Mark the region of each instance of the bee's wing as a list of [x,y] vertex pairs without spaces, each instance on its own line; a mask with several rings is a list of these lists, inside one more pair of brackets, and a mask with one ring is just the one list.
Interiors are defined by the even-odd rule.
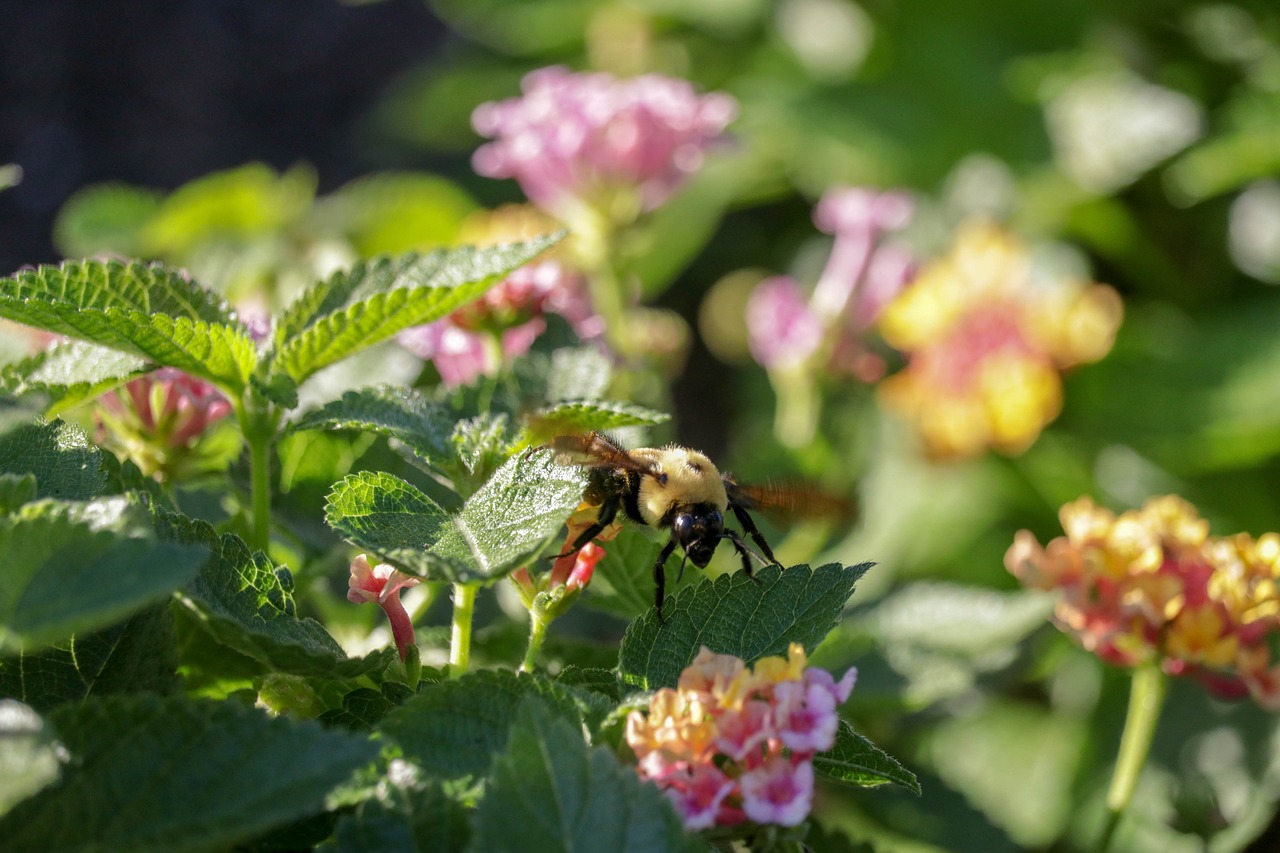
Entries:
[[603,433],[592,432],[578,435],[565,435],[556,437],[549,443],[557,456],[556,462],[587,467],[619,469],[644,474],[657,473],[657,466],[653,460],[636,456],[625,450]]
[[748,485],[738,483],[726,476],[725,485],[731,503],[748,510],[758,510],[767,514],[790,519],[809,518],[851,519],[857,515],[856,502],[832,495],[805,484],[789,484],[769,483]]

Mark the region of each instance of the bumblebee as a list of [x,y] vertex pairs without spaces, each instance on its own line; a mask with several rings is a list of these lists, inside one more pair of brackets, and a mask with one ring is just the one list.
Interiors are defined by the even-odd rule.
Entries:
[[[726,474],[722,474],[704,453],[677,445],[626,450],[601,432],[554,438],[550,445],[561,464],[573,464],[588,468],[588,484],[584,492],[584,502],[598,508],[595,521],[575,538],[562,556],[574,553],[614,524],[620,510],[626,520],[671,533],[653,568],[656,609],[661,620],[665,588],[664,566],[678,544],[693,565],[705,569],[721,540],[729,540],[742,559],[743,570],[752,577],[752,556],[765,565],[778,563],[773,552],[748,513],[768,491],[741,486]],[[764,556],[751,550],[739,532],[725,526],[725,517],[730,511]]]

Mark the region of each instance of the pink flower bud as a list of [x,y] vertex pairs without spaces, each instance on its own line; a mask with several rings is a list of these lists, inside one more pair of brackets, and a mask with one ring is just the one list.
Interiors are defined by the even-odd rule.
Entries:
[[409,649],[415,641],[413,625],[400,600],[400,590],[419,584],[420,580],[384,564],[371,567],[366,556],[362,554],[354,559],[350,566],[349,588],[347,598],[353,603],[375,603],[384,610],[391,624],[393,636],[402,660],[407,657]]

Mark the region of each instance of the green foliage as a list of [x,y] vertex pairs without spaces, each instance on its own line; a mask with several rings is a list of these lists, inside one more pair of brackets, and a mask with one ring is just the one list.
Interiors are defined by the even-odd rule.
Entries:
[[815,770],[840,781],[863,787],[871,787],[891,783],[896,784],[919,795],[923,792],[914,774],[907,770],[897,761],[857,732],[846,722],[842,722],[837,734],[836,743],[832,750],[815,756],[814,761]]
[[52,641],[80,631],[92,631],[106,626],[149,603],[165,597],[193,577],[205,555],[202,548],[157,540],[145,511],[135,501],[123,496],[80,502],[47,499],[29,503],[0,520],[0,565],[7,566],[6,581],[0,588],[0,650],[17,651],[28,645]]
[[588,748],[577,731],[564,718],[553,716],[541,703],[526,699],[518,706],[505,751],[495,757],[485,798],[477,809],[477,820],[469,849],[473,851],[569,851],[589,849],[620,851],[698,851],[703,845],[686,834],[667,800],[656,788],[643,783],[606,748]]
[[36,488],[33,497],[52,498],[66,500],[87,500],[103,493],[109,477],[103,467],[103,452],[91,443],[83,431],[58,419],[50,423],[24,424],[0,434],[0,472],[11,475],[29,475],[35,478]]
[[0,316],[47,330],[137,355],[159,364],[176,367],[237,393],[245,387],[256,361],[254,345],[227,305],[180,273],[157,264],[81,261],[20,272],[0,281]]
[[363,738],[282,718],[270,718],[260,711],[230,703],[199,702],[177,696],[165,699],[145,695],[94,700],[54,712],[49,719],[75,763],[57,784],[42,796],[17,805],[0,823],[7,848],[14,851],[64,849],[197,851],[221,849],[322,809],[327,793],[377,754],[377,747]]
[[366,472],[348,477],[336,485],[326,504],[326,520],[350,542],[418,575],[457,581],[494,580],[517,568],[546,545],[580,501],[584,482],[576,468],[555,465],[548,451],[514,455],[455,513],[448,513],[414,486],[388,474]]
[[275,332],[276,351],[272,367],[299,382],[316,371],[407,328],[435,320],[478,297],[510,271],[532,259],[560,239],[556,235],[527,242],[483,249],[471,247],[437,251],[423,256],[414,254],[357,264],[352,270],[340,272],[301,295],[280,319]]
[[15,395],[37,393],[49,396],[48,412],[57,413],[99,396],[103,393],[150,370],[151,366],[147,359],[118,350],[80,341],[69,341],[56,344],[16,364],[5,366],[0,372],[0,389]]
[[742,571],[690,586],[666,600],[661,621],[654,609],[630,623],[620,649],[619,670],[623,682],[647,690],[676,686],[679,674],[704,646],[717,653],[737,656],[749,664],[763,656],[786,655],[789,643],[799,643],[811,652],[837,623],[856,582],[871,565],[845,566],[830,564],[813,569],[805,565],[782,569],[772,566],[757,570],[751,578]]
[[12,806],[58,780],[62,761],[55,738],[35,711],[19,702],[11,699],[0,699],[0,817],[9,811]]

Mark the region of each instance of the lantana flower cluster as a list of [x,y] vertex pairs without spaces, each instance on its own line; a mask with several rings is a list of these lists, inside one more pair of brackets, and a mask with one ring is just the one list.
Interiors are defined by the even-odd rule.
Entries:
[[214,467],[228,460],[223,453],[202,446],[212,427],[232,412],[231,402],[210,383],[177,369],[167,367],[130,381],[121,388],[103,395],[96,410],[100,439],[134,461],[145,474],[171,480]]
[[[399,334],[398,341],[418,357],[433,362],[447,388],[473,383],[480,375],[493,375],[505,364],[528,351],[539,335],[547,328],[546,314],[557,314],[566,320],[581,340],[595,340],[603,334],[604,322],[594,313],[583,276],[566,259],[562,250],[554,249],[509,274],[480,299],[435,322],[409,329]],[[465,223],[458,238],[463,242],[480,246],[524,240],[556,231],[559,225],[533,207],[511,205],[477,216]]]
[[663,203],[702,163],[704,150],[718,139],[737,113],[736,101],[723,93],[699,95],[689,82],[652,74],[622,80],[605,73],[575,73],[557,65],[533,71],[524,77],[521,97],[482,104],[472,115],[475,131],[494,140],[476,150],[472,165],[481,176],[517,179],[528,199],[576,231],[626,224]]
[[1129,667],[1155,662],[1168,674],[1194,676],[1223,699],[1250,695],[1268,709],[1280,709],[1280,665],[1273,661],[1272,645],[1280,638],[1280,535],[1270,532],[1257,539],[1243,533],[1222,537],[1209,536],[1209,526],[1189,503],[1173,495],[1149,500],[1141,509],[1116,515],[1085,497],[1063,506],[1059,514],[1065,533],[1042,548],[1030,531],[1020,531],[1005,558],[1007,568],[1027,587],[1061,592],[1053,621],[1083,646],[1112,664]]
[[748,822],[793,827],[805,821],[812,807],[814,782],[813,755],[833,748],[840,723],[836,708],[850,697],[857,674],[851,667],[838,682],[825,670],[809,667],[802,645],[791,644],[787,657],[764,657],[749,668],[737,657],[713,653],[704,647],[682,674],[675,689],[663,688],[652,696],[647,713],[632,711],[627,720],[626,741],[638,758],[638,775],[657,784],[673,802],[687,829],[699,830]]
[[1031,253],[1018,239],[991,223],[979,222],[962,227],[949,253],[925,267],[880,316],[879,329],[886,342],[907,355],[908,365],[878,387],[882,402],[917,425],[929,454],[943,458],[976,455],[991,447],[1010,454],[1024,451],[1059,413],[1062,402],[1062,370],[1101,359],[1111,348],[1122,317],[1122,302],[1113,288],[1048,272],[1033,264]]

